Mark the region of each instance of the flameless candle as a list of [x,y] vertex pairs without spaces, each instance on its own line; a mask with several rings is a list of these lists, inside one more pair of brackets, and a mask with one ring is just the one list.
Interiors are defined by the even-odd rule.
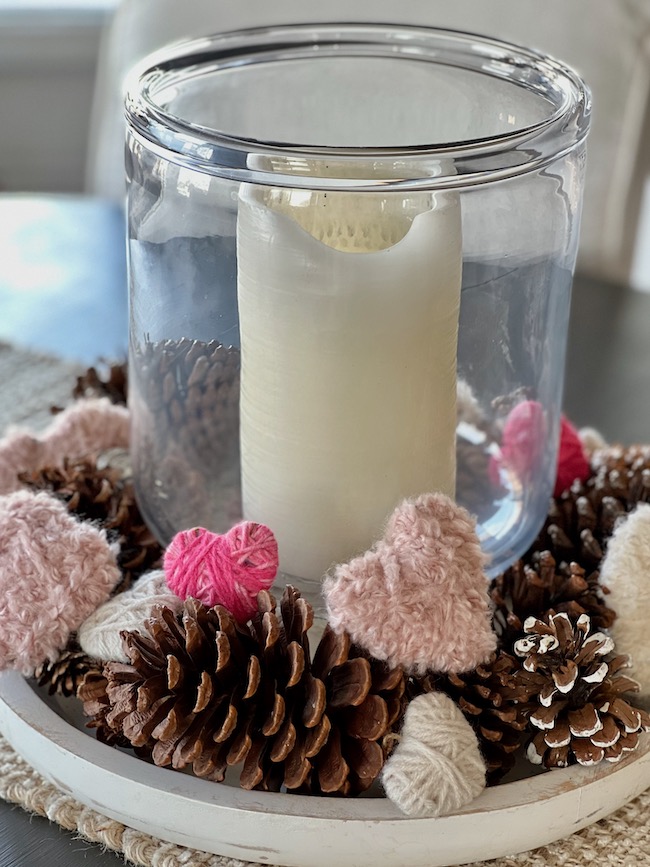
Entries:
[[458,196],[450,193],[419,193],[405,197],[365,193],[291,191],[247,185],[240,192],[238,224],[238,293],[242,358],[240,418],[242,489],[245,518],[269,525],[278,539],[282,572],[318,581],[329,566],[366,549],[380,533],[385,519],[401,498],[427,491],[455,494],[456,360],[461,274],[461,226]]

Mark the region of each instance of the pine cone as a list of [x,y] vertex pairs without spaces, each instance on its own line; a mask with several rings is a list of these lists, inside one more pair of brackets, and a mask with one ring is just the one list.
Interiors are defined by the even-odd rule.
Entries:
[[88,368],[84,374],[78,377],[73,392],[73,397],[76,399],[92,397],[96,398],[107,397],[112,403],[125,406],[127,402],[128,380],[128,372],[126,363],[108,365],[107,376],[102,376],[95,367]]
[[583,614],[574,622],[567,613],[550,614],[547,622],[531,617],[524,624],[525,637],[514,643],[515,653],[524,659],[519,681],[523,690],[528,692],[531,700],[529,720],[532,729],[537,731],[528,747],[527,755],[530,761],[548,768],[563,767],[572,764],[593,765],[603,760],[616,762],[637,746],[639,732],[650,729],[650,716],[642,710],[633,708],[623,696],[640,689],[635,681],[619,672],[629,666],[628,657],[613,654],[614,642],[602,632],[592,632],[590,618]]
[[76,646],[72,641],[54,662],[45,662],[36,669],[33,675],[39,687],[47,687],[49,696],[55,694],[67,697],[76,696],[79,686],[89,674],[99,674],[102,665],[88,656]]
[[581,614],[588,614],[594,627],[609,628],[615,620],[615,612],[605,604],[604,595],[609,591],[599,584],[599,573],[594,571],[587,575],[584,569],[575,562],[558,567],[554,558],[548,550],[530,555],[530,564],[520,559],[492,581],[490,587],[490,595],[495,608],[494,623],[501,645],[507,650],[511,650],[513,642],[522,633],[524,621],[531,616],[542,618],[550,612],[566,612],[575,621]]
[[239,413],[239,381],[240,351],[234,347],[227,347],[214,340],[208,343],[184,338],[179,341],[168,340],[157,343],[148,343],[137,349],[139,360],[138,389],[157,426],[174,432],[173,438],[183,453],[198,456],[209,466],[222,464],[224,454],[238,449]]
[[169,609],[160,608],[148,625],[152,638],[134,632],[123,634],[124,646],[132,664],[108,663],[104,670],[107,679],[106,694],[111,710],[99,709],[98,723],[125,737],[133,746],[147,750],[158,766],[191,767],[196,775],[221,782],[228,767],[243,764],[239,781],[244,788],[337,794],[353,794],[368,788],[380,772],[385,756],[380,741],[396,723],[402,712],[403,674],[366,657],[350,645],[349,638],[326,629],[312,662],[307,633],[313,621],[313,610],[294,588],[286,588],[278,616],[274,598],[265,590],[258,595],[259,612],[247,626],[238,625],[222,606],[208,609],[196,600],[187,600],[181,624]]
[[20,479],[34,490],[50,492],[62,500],[70,511],[84,521],[90,521],[107,530],[109,539],[118,541],[120,548],[117,560],[124,577],[116,591],[126,590],[134,579],[158,563],[162,555],[162,549],[145,523],[137,505],[132,481],[121,477],[120,471],[112,467],[99,468],[94,458],[88,457],[76,461],[66,460],[63,467],[46,467],[32,474],[21,474]]
[[94,730],[98,740],[108,745],[125,748],[131,746],[130,742],[124,737],[120,730],[116,730],[107,723],[106,716],[111,710],[111,705],[107,693],[108,681],[100,668],[88,671],[78,686],[76,696],[83,704],[83,710],[85,715],[90,718],[85,727]]
[[205,342],[184,338],[178,341],[169,340],[137,346],[135,372],[130,385],[130,403],[137,411],[138,424],[134,431],[137,444],[137,473],[143,486],[157,494],[148,504],[149,518],[163,536],[171,538],[179,526],[187,526],[188,515],[192,515],[192,523],[210,525],[211,529],[224,532],[241,518],[239,428],[240,350],[235,347],[226,347],[216,341]]
[[650,502],[650,446],[632,446],[625,448],[616,446],[596,451],[591,460],[593,474],[584,482],[577,481],[566,491],[552,501],[547,520],[532,549],[537,550],[550,549],[558,561],[575,561],[588,571],[599,567],[605,547],[618,522],[640,502]]
[[494,654],[488,662],[472,671],[458,675],[428,675],[411,683],[412,697],[423,692],[440,691],[445,693],[456,702],[476,732],[480,748],[487,767],[487,782],[489,786],[497,784],[514,766],[516,753],[525,740],[527,733],[527,716],[523,704],[529,699],[528,692],[518,683],[517,676],[521,663],[511,655],[501,650]]

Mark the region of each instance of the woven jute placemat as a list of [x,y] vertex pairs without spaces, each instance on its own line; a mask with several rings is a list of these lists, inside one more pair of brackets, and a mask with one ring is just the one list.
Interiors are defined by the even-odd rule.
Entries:
[[[0,736],[0,797],[33,813],[43,816],[90,842],[98,844],[121,855],[126,861],[139,867],[250,867],[251,863],[210,854],[164,842],[112,820],[85,806],[44,779]],[[607,818],[566,839],[528,853],[473,864],[468,867],[607,867],[650,867],[650,789]],[[38,429],[50,419],[49,406],[67,404],[78,367],[0,344],[0,431],[12,424],[23,424]],[[304,867],[310,866],[307,855]]]

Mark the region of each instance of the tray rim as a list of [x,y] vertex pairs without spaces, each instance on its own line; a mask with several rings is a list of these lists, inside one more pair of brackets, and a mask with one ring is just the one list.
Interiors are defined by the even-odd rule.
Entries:
[[[340,861],[341,865],[395,864],[370,851],[365,861],[362,847],[349,849],[351,839],[368,846],[370,834],[399,846],[400,864],[433,867],[509,855],[558,840],[613,812],[650,786],[650,734],[643,734],[639,748],[616,765],[601,764],[592,768],[570,767],[486,789],[474,802],[450,816],[423,819],[404,816],[387,798],[341,799],[245,791],[236,787],[221,785],[154,766],[100,743],[64,719],[39,696],[37,689],[15,672],[0,673],[0,729],[17,752],[45,778],[98,812],[159,838],[217,854],[275,864],[304,866],[298,856],[309,851],[312,866]],[[496,826],[490,840],[467,841],[466,832],[502,823],[509,833],[499,835]],[[159,820],[132,810],[142,797],[162,811]],[[186,825],[187,816],[211,820],[212,833],[197,832]],[[318,853],[298,848],[292,836],[319,846]],[[234,825],[250,845],[231,840]],[[345,829],[345,851],[335,841]],[[130,796],[116,801],[115,792],[128,791]],[[526,819],[527,830],[517,829],[518,819]],[[272,845],[261,845],[270,834]]]

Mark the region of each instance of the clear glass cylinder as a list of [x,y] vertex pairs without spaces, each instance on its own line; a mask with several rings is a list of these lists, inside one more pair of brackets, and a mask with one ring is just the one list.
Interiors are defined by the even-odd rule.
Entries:
[[572,276],[577,249],[590,100],[586,86],[573,71],[539,53],[474,35],[388,25],[297,25],[232,33],[173,46],[148,59],[131,77],[126,100],[130,292],[130,396],[134,472],[141,511],[162,542],[191,525],[223,532],[242,518],[266,523],[278,537],[282,575],[308,591],[331,566],[365,550],[381,535],[385,519],[402,498],[438,489],[473,512],[492,575],[502,570],[530,544],[543,522],[554,483]]

